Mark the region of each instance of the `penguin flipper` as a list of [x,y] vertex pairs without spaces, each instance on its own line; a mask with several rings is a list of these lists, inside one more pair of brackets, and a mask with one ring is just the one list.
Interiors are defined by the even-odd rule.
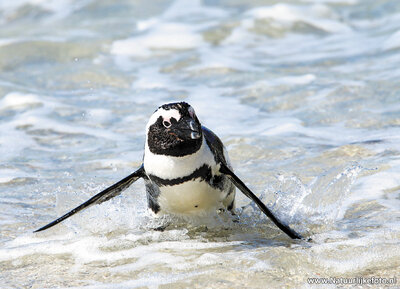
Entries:
[[145,176],[145,172],[143,164],[137,170],[128,176],[92,197],[88,200],[72,210],[59,218],[44,226],[34,231],[34,233],[45,230],[59,223],[80,211],[91,206],[91,205],[98,204],[105,202],[114,197],[119,195],[120,193],[131,185],[140,178]]
[[304,239],[303,236],[292,229],[287,225],[280,221],[265,205],[240,179],[240,178],[235,175],[232,170],[228,168],[225,164],[221,162],[220,172],[226,175],[239,190],[245,195],[257,204],[257,205],[264,214],[274,222],[277,227],[278,227],[292,239]]

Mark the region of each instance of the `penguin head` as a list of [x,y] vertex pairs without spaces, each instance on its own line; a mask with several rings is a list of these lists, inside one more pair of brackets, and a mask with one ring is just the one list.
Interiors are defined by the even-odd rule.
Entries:
[[197,117],[193,108],[186,102],[179,102],[161,105],[151,116],[146,128],[147,129],[146,144],[151,152],[155,154],[174,156],[183,156],[191,154],[197,151],[201,147],[202,141],[202,132],[201,125]]

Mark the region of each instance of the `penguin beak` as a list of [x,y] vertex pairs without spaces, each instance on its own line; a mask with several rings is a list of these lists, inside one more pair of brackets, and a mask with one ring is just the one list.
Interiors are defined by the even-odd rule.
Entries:
[[190,118],[180,120],[179,124],[176,129],[176,132],[179,137],[185,139],[193,139],[191,140],[199,139],[201,136],[201,125],[199,124],[194,120]]

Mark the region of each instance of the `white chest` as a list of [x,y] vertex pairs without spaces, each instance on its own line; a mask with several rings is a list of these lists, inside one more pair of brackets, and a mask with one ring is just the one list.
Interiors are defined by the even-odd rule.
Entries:
[[156,176],[163,179],[174,179],[186,176],[190,174],[195,170],[205,164],[209,165],[212,169],[214,174],[217,165],[212,154],[203,137],[203,142],[199,150],[193,154],[181,157],[176,157],[163,155],[159,155],[151,153],[146,142],[144,158],[144,166],[146,173]]
[[224,193],[211,187],[207,182],[196,179],[196,180],[185,182],[181,184],[173,186],[165,186],[160,188],[160,193],[158,200],[162,212],[168,213],[188,215],[199,214],[204,214],[211,211],[214,211],[220,207],[222,207],[222,201],[225,195]]
[[[204,180],[199,177],[177,184],[160,186],[160,193],[156,200],[160,206],[161,212],[179,214],[200,214],[214,210],[219,208],[226,194],[211,186]],[[211,175],[219,174],[218,170],[218,166],[214,159],[214,156],[203,138],[203,144],[196,153],[186,156],[180,157],[176,157],[161,155],[157,155],[150,152],[147,146],[145,147],[144,167],[147,174],[155,176],[164,180],[172,180],[186,177],[190,175],[205,164],[211,168]]]

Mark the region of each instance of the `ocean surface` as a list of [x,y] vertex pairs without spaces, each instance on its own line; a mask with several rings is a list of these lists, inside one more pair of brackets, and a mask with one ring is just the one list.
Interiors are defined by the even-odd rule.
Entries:
[[[190,0],[119,0],[1,0],[0,10],[0,288],[338,288],[400,288],[400,0]],[[201,122],[218,134],[227,147],[236,174],[283,220],[313,241],[293,241],[283,234],[241,193],[237,191],[238,224],[222,214],[202,220],[178,219],[172,216],[156,219],[147,209],[144,185],[141,180],[111,201],[89,208],[49,230],[37,234],[31,233],[134,171],[141,164],[147,120],[158,106],[173,101],[187,101],[194,107]],[[386,278],[390,286],[366,284],[374,278]],[[346,278],[361,278],[365,284],[342,285]],[[164,232],[153,230],[165,222],[172,223]],[[311,283],[337,280],[342,283],[317,285]]]

